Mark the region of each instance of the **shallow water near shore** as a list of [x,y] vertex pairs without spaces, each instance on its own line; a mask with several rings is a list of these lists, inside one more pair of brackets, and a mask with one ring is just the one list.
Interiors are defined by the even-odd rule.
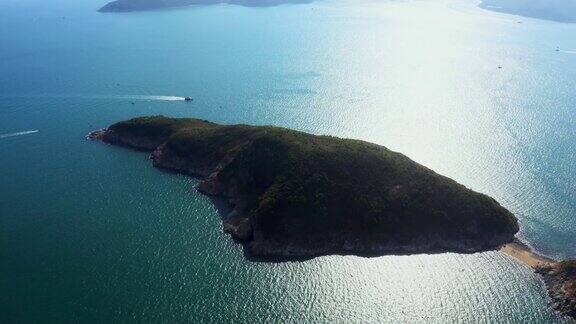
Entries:
[[[96,13],[104,1],[0,0],[0,135],[37,132],[0,138],[0,322],[89,322],[281,322],[558,322],[563,320],[550,309],[542,281],[529,268],[501,253],[423,255],[370,258],[332,256],[291,263],[256,263],[245,260],[240,247],[220,231],[220,218],[210,200],[193,190],[197,180],[152,169],[146,154],[84,140],[87,132],[133,116],[160,114],[201,118],[223,123],[273,124],[315,133],[357,138],[384,145],[495,199],[516,214],[522,226],[520,237],[541,253],[557,258],[576,257],[576,200],[574,196],[576,135],[574,131],[576,74],[576,25],[528,19],[481,10],[475,2],[455,1],[382,2],[334,0],[266,8],[251,8],[224,5],[117,15]],[[193,103],[176,99],[191,95]]]

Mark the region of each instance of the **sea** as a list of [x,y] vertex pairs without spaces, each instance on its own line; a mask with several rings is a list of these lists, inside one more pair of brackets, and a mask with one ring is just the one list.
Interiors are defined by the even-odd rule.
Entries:
[[558,259],[576,257],[576,25],[485,10],[472,0],[320,0],[305,4],[253,7],[223,4],[130,13],[97,13],[107,0],[0,0],[0,323],[554,323],[566,321],[552,309],[542,281],[530,268],[499,252],[374,257],[326,256],[304,261],[270,263],[247,261],[240,246],[221,231],[221,219],[211,200],[195,191],[196,179],[153,169],[147,154],[85,140],[86,133],[132,117],[150,115],[200,118],[226,124],[276,125],[313,133],[360,139],[383,145],[496,200],[516,215],[522,228],[518,237],[540,253]]

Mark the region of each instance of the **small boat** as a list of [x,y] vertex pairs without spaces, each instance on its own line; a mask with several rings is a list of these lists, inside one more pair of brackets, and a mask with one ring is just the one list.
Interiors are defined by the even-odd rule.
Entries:
[[189,97],[185,97],[184,100],[187,101],[193,101],[193,98]]

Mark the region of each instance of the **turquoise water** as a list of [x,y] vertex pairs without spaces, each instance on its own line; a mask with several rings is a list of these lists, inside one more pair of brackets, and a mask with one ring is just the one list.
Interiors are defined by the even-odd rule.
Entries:
[[[575,150],[576,26],[484,11],[469,1],[318,1],[311,4],[256,8],[223,5],[130,14],[99,14],[95,12],[106,1],[0,0],[0,292],[0,322],[424,322],[558,322],[562,320],[549,308],[542,281],[526,267],[497,252],[468,255],[447,254],[369,258],[333,256],[292,263],[252,263],[245,260],[239,247],[221,232],[219,216],[208,199],[194,191],[195,179],[153,170],[145,154],[85,141],[86,132],[129,117],[153,114],[199,117],[225,123],[275,124],[316,133],[358,138],[385,145],[473,188],[493,196],[518,216],[522,228],[520,236],[541,252],[554,257],[576,257]],[[173,98],[194,96],[192,104]]]

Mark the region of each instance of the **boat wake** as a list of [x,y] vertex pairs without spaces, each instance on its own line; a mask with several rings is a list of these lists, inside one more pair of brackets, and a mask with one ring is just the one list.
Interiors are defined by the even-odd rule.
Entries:
[[0,139],[25,135],[31,134],[39,132],[39,130],[31,130],[27,131],[24,131],[12,133],[6,134],[0,134]]
[[184,101],[186,97],[172,96],[159,96],[141,95],[137,95],[135,96],[123,96],[120,98],[127,99],[139,100],[154,101]]
[[[143,101],[185,101],[186,97],[175,96],[153,95],[98,95],[66,94],[38,94],[36,95],[23,95],[7,96],[10,97],[26,97],[28,98],[33,97],[46,98],[69,99],[85,99],[108,100],[120,100]],[[0,94],[0,97],[7,97],[5,96]]]
[[576,51],[574,50],[560,50],[559,52],[563,53],[572,54],[576,54]]

